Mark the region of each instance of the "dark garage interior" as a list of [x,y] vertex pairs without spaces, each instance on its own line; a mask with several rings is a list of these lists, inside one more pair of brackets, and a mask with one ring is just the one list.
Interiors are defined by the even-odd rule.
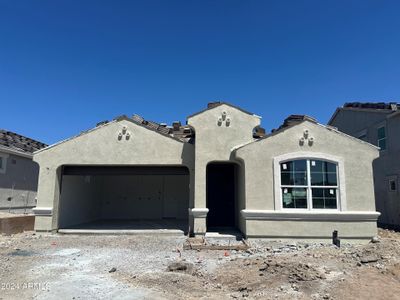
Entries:
[[73,228],[90,229],[177,229],[187,232],[188,228],[189,184],[189,174],[186,167],[145,167],[103,166],[64,166],[62,172],[59,214],[59,229],[75,229]]

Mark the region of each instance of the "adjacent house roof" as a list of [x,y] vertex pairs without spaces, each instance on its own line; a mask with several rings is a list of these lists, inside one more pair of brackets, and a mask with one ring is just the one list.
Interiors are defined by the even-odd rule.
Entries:
[[31,154],[35,151],[39,150],[47,146],[46,144],[40,142],[13,132],[0,129],[0,146],[4,149],[10,150],[14,152],[18,152],[26,154]]
[[355,110],[360,111],[382,113],[391,114],[400,111],[400,103],[392,102],[387,103],[383,102],[347,102],[349,103],[345,103],[342,107],[337,108],[331,118],[328,122],[328,124],[331,124],[336,117],[339,111],[344,110]]
[[348,102],[343,105],[343,108],[351,108],[366,109],[385,110],[395,111],[400,108],[400,104],[393,102],[388,103],[380,102]]

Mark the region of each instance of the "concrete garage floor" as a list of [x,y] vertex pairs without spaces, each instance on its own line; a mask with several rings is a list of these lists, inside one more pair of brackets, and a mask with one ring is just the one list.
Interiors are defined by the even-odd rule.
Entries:
[[188,232],[188,220],[165,219],[160,220],[100,220],[81,224],[57,230],[59,233],[66,234],[161,234],[184,235]]

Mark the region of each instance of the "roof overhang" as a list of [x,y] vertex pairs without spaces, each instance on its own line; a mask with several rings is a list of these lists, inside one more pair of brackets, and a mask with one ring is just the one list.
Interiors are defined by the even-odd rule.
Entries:
[[34,154],[19,151],[14,149],[2,146],[0,146],[0,152],[11,154],[18,156],[19,156],[32,159],[33,155]]

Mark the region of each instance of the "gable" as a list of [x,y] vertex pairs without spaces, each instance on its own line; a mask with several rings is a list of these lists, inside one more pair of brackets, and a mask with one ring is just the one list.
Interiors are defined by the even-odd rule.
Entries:
[[113,164],[117,165],[132,164],[174,164],[179,165],[190,160],[190,152],[193,151],[193,145],[183,142],[155,131],[149,129],[128,120],[122,119],[95,128],[89,131],[65,141],[56,144],[34,154],[34,160],[39,162],[43,161],[54,165],[75,164]]
[[226,102],[212,102],[214,103],[209,103],[207,108],[202,110],[198,112],[188,116],[187,118],[189,121],[189,119],[201,114],[202,114],[219,106],[223,105],[228,106],[232,108],[234,108],[246,114],[253,116],[255,116],[256,115],[239,107]]
[[[308,121],[303,121],[303,122],[273,133],[265,137],[251,143],[242,146],[236,149],[238,153],[246,151],[259,151],[256,149],[263,149],[266,147],[277,150],[280,154],[298,151],[312,151],[326,153],[338,153],[352,151],[369,152],[372,156],[377,155],[378,151],[377,147],[373,145],[326,126],[316,123]],[[309,134],[305,137],[306,130]],[[304,139],[303,143],[299,140],[303,138]]]
[[218,160],[229,160],[232,148],[244,143],[249,142],[254,140],[253,135],[253,131],[255,127],[260,125],[260,117],[245,113],[230,105],[221,104],[193,117],[188,120],[188,124],[194,128],[196,143],[196,160],[200,158],[205,161]]

